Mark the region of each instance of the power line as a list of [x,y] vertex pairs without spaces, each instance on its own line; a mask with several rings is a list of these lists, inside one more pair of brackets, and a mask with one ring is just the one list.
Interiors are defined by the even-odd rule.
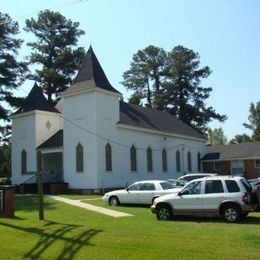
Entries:
[[[71,120],[62,115],[62,118],[66,121],[85,132],[91,135],[101,139],[109,142],[110,143],[129,149],[133,146],[132,145],[124,144],[111,139],[111,138],[106,137],[101,135],[99,135],[85,128]],[[183,143],[182,144],[171,146],[167,148],[165,147],[156,149],[151,149],[154,151],[162,151],[163,148],[164,148],[169,151],[177,148],[181,149],[182,148],[184,149],[185,147],[191,150],[195,148],[188,146]],[[136,149],[144,151],[147,151],[147,148],[136,147]]]
[[[69,6],[74,5],[88,1],[89,0],[77,0],[73,1],[60,5],[55,6],[50,8],[44,8],[44,9],[53,10],[59,8],[63,8]],[[22,15],[17,16],[11,19],[3,20],[5,21],[0,21],[0,26],[11,22],[14,20],[16,20],[20,18],[25,17],[31,16],[37,13],[43,9],[39,9],[41,10],[39,10]],[[42,4],[47,3],[45,2],[41,3],[39,4]],[[47,2],[49,2],[48,0]]]

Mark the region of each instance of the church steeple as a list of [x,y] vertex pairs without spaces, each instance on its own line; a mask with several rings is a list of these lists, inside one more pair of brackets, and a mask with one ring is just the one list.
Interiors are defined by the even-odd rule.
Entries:
[[[104,90],[111,91],[120,94],[120,92],[115,89],[110,83],[107,78],[95,54],[91,45],[87,52],[86,56],[82,63],[81,67],[74,81],[72,86],[64,92],[68,92],[73,91],[72,89],[83,83],[88,83],[93,87],[100,88]],[[90,88],[85,84],[84,84],[86,88]],[[82,90],[82,85],[81,88]]]
[[40,110],[49,112],[60,113],[47,101],[48,100],[44,97],[42,88],[40,87],[35,83],[33,87],[21,106],[13,115],[19,114],[35,110]]

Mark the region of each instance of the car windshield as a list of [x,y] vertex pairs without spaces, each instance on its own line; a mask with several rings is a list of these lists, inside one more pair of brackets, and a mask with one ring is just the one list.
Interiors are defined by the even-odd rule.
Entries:
[[160,184],[163,190],[166,190],[174,188],[174,187],[170,182],[164,181],[166,182],[160,182]]

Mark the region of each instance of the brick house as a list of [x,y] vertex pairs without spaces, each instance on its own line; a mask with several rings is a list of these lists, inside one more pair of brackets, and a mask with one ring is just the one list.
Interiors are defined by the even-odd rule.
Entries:
[[248,179],[260,177],[260,142],[249,142],[251,143],[246,143],[226,145],[222,145],[208,146],[207,152],[201,161],[202,165],[203,172],[213,172],[217,173],[221,175],[238,175],[243,176]]

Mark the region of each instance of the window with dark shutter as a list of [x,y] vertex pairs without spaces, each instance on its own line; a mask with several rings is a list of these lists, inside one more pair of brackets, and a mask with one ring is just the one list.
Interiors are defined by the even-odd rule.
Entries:
[[83,153],[83,146],[79,143],[76,148],[76,171],[79,172],[83,172],[84,165],[83,161],[84,163],[83,155],[84,151]]
[[196,168],[198,168],[198,172],[202,171],[201,170],[201,157],[200,152],[198,152],[197,157],[197,163],[198,167]]
[[26,174],[27,170],[27,153],[24,149],[21,154],[21,170],[22,174]]
[[106,171],[112,171],[112,152],[111,145],[108,143],[107,143],[105,148],[106,162]]
[[153,168],[152,153],[152,151],[150,147],[147,149],[147,170],[148,172],[152,172]]
[[167,153],[165,149],[165,147],[162,151],[162,168],[163,172],[167,172]]
[[130,150],[130,157],[131,167],[131,171],[135,172],[136,170],[137,172],[137,162],[136,153],[136,149],[134,145],[133,144]]
[[179,172],[181,171],[181,165],[180,156],[180,152],[178,149],[176,152],[176,171]]
[[188,171],[191,172],[192,170],[192,166],[191,153],[189,150],[187,154],[188,167]]

